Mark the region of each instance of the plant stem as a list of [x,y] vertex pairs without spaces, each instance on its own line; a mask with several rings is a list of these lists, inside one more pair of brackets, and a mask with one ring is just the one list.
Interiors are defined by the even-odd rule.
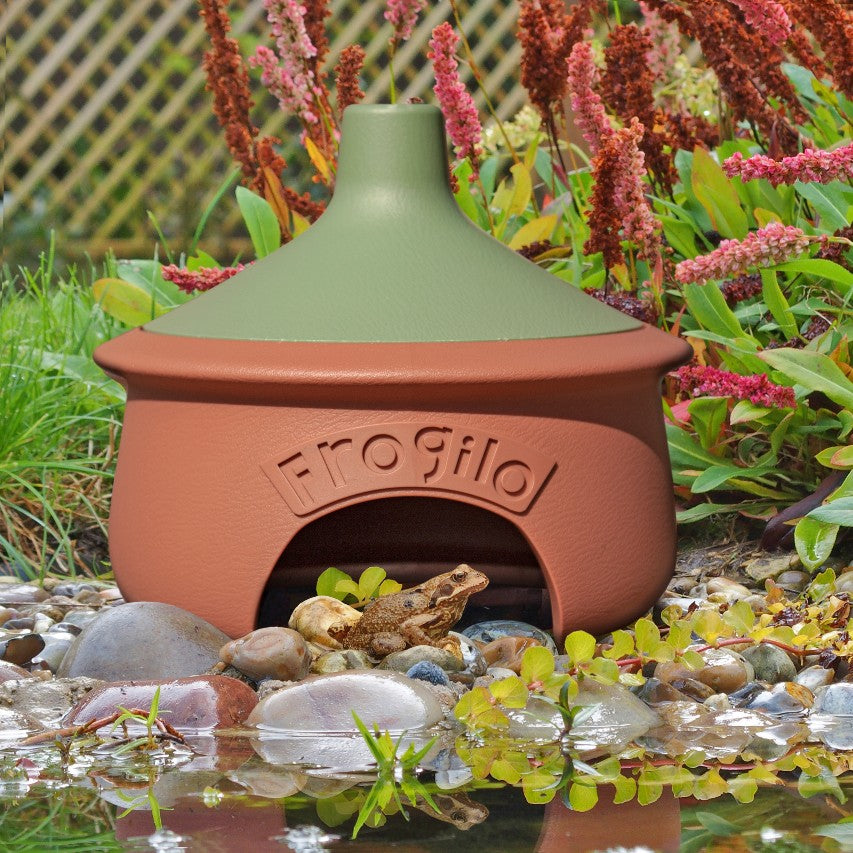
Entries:
[[396,48],[396,38],[392,38],[389,43],[389,55],[388,64],[390,76],[390,87],[389,94],[391,105],[396,104],[397,96],[395,81],[395,76],[393,64]]

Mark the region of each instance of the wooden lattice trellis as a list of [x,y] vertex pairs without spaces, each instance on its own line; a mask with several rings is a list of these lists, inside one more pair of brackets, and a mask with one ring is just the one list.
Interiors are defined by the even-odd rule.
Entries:
[[[211,110],[200,62],[207,40],[194,0],[8,0],[0,22],[8,41],[1,68],[6,92],[2,117],[4,198],[3,205],[6,260],[14,263],[43,246],[44,229],[55,228],[66,252],[100,254],[111,247],[121,256],[151,252],[154,231],[145,211],[152,211],[174,247],[185,247],[202,210],[232,166]],[[518,81],[519,47],[515,38],[517,0],[470,0],[463,21],[487,90],[505,118],[523,105],[526,96]],[[358,41],[367,51],[363,78],[369,102],[385,99],[389,87],[387,46],[391,27],[382,19],[384,0],[330,0],[330,65],[345,46]],[[451,15],[445,0],[430,5],[410,40],[401,47],[394,62],[401,97],[431,97],[432,71],[425,59],[430,30]],[[288,182],[298,187],[302,170],[293,125],[257,83],[255,118],[264,131],[284,138],[284,153],[291,165]],[[233,1],[234,32],[247,54],[268,33],[262,0]],[[237,210],[226,202],[211,221],[205,244],[224,243],[224,258],[242,241]]]

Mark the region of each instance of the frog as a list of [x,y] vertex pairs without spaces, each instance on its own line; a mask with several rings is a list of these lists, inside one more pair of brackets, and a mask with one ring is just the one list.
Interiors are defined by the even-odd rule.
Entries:
[[392,653],[416,645],[426,645],[447,649],[461,659],[461,648],[458,640],[447,636],[448,632],[459,620],[470,596],[486,587],[490,581],[485,574],[462,563],[452,571],[431,578],[416,586],[376,599],[367,605],[360,620],[352,626],[336,625],[329,628],[329,634],[347,649],[359,649],[377,658],[383,658]]

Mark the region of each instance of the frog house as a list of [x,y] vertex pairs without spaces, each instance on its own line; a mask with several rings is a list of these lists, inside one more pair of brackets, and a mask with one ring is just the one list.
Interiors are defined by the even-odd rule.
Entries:
[[299,237],[198,298],[99,347],[95,360],[128,390],[110,522],[110,552],[115,575],[126,600],[161,600],[193,611],[235,637],[264,625],[286,623],[293,605],[313,594],[317,576],[330,565],[355,574],[378,564],[406,586],[466,562],[489,576],[490,584],[469,605],[538,622],[561,636],[576,628],[603,633],[643,613],[659,596],[672,574],[675,552],[673,497],[659,393],[661,376],[691,355],[687,344],[611,309],[503,246],[461,214],[450,190],[442,114],[428,105],[355,106],[345,112],[335,194],[324,216]]

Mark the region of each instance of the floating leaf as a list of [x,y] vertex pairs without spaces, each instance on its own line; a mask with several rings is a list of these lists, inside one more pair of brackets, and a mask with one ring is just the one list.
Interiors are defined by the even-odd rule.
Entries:
[[521,673],[521,679],[527,684],[538,682],[544,682],[554,673],[554,657],[548,649],[540,646],[532,646],[525,650],[522,660]]

